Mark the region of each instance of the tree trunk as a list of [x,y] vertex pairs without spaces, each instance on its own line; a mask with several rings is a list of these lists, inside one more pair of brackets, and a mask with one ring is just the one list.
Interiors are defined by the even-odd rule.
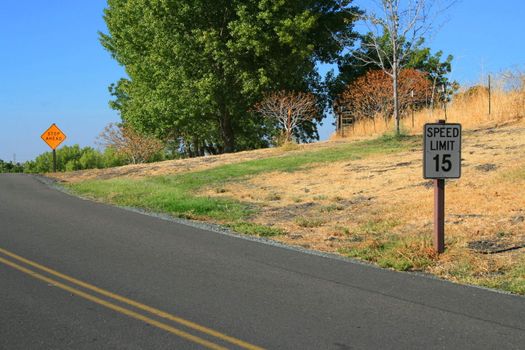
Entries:
[[194,157],[191,142],[187,139],[185,139],[185,150],[187,157],[192,158]]
[[232,125],[231,121],[231,117],[227,109],[223,109],[223,112],[220,121],[220,125],[221,137],[224,145],[223,152],[226,153],[230,153],[234,152],[234,145],[235,147],[234,138],[234,134]]
[[291,142],[292,131],[291,118],[291,110],[289,107],[287,115],[287,120],[286,137],[286,142]]
[[194,137],[193,140],[194,150],[195,156],[203,156],[205,155],[204,148],[198,137]]
[[400,50],[398,38],[399,21],[398,10],[398,3],[390,3],[391,6],[395,4],[395,7],[391,8],[392,10],[392,20],[393,24],[392,37],[393,61],[392,59],[393,94],[394,115],[396,130],[396,135],[400,135],[400,115],[399,110],[398,87],[398,72],[400,64],[398,54],[398,50]]
[[433,112],[435,105],[435,93],[437,81],[437,78],[434,78],[433,81],[431,96],[431,104],[430,113],[431,117],[433,116]]
[[393,68],[393,93],[394,111],[394,115],[396,131],[396,135],[400,135],[400,117],[399,108],[398,87],[398,70],[397,63],[398,62],[394,61]]

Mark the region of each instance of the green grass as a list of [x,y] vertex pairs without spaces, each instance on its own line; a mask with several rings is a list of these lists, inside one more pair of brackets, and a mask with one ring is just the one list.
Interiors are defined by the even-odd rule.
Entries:
[[389,219],[391,220],[371,220],[364,223],[359,226],[353,233],[360,235],[364,234],[365,235],[377,235],[389,233],[389,231],[400,224],[399,220],[395,220]]
[[234,231],[240,233],[251,235],[255,235],[261,237],[269,237],[283,235],[287,233],[283,230],[278,228],[247,222],[238,222],[233,224],[227,225]]
[[359,227],[348,234],[348,246],[340,249],[340,253],[347,256],[377,263],[381,267],[403,271],[412,270],[422,270],[429,266],[433,263],[435,257],[431,248],[430,238],[426,236],[401,236],[397,234],[392,234],[391,230],[400,224],[400,221],[388,219],[386,220],[373,220],[363,223]]
[[340,211],[345,209],[345,206],[338,204],[332,204],[321,207],[319,211],[324,212],[328,213],[336,211]]
[[305,217],[297,217],[295,220],[296,224],[300,226],[300,227],[311,228],[319,227],[326,223],[325,222],[325,221],[319,218]]
[[423,270],[435,262],[430,242],[427,237],[401,237],[397,235],[388,235],[378,239],[361,242],[339,250],[340,253],[347,256],[373,262],[384,268],[391,268],[399,271],[418,270]]
[[350,235],[350,229],[346,227],[337,225],[335,227],[334,225],[334,230],[342,234],[346,235]]
[[[346,247],[339,249],[340,253],[346,256],[372,262],[384,268],[389,268],[401,271],[423,271],[430,267],[435,265],[438,261],[437,257],[433,251],[429,235],[403,236],[391,234],[383,234],[367,240],[348,239]],[[447,279],[451,278],[459,282],[503,290],[518,294],[525,295],[525,255],[509,267],[488,273],[480,273],[475,261],[464,255],[455,258],[447,269]],[[354,236],[358,238],[363,236]]]
[[476,263],[466,259],[459,259],[455,263],[453,267],[449,269],[448,274],[458,281],[465,283],[483,286],[485,287],[503,290],[517,294],[525,295],[525,256],[523,256],[509,267],[488,273],[479,273],[474,265]]
[[470,278],[474,275],[474,267],[471,263],[471,262],[466,259],[462,258],[464,259],[456,259],[455,263],[451,266],[447,272],[448,274],[458,280],[465,281]]
[[502,272],[502,274],[494,276],[487,278],[482,278],[478,281],[475,281],[475,283],[491,288],[502,289],[514,293],[518,294],[525,295],[525,257],[523,257],[520,262],[514,265],[508,270]]
[[209,218],[229,222],[234,222],[245,219],[255,212],[245,204],[232,200],[198,196],[194,193],[201,189],[214,186],[220,190],[225,183],[232,181],[241,181],[251,176],[274,171],[291,172],[321,163],[330,163],[336,161],[358,159],[374,154],[399,152],[413,147],[418,141],[418,137],[399,136],[384,136],[373,140],[335,146],[328,148],[312,151],[295,152],[280,156],[225,165],[206,170],[167,176],[154,176],[141,179],[123,179],[93,180],[67,185],[73,192],[88,197],[112,203],[118,205],[142,208],[148,210],[167,213],[175,216],[202,219]]
[[176,177],[152,177],[139,180],[115,179],[99,181],[88,181],[67,185],[73,192],[87,197],[122,206],[142,208],[150,211],[167,213],[174,216],[194,219],[209,218],[228,221],[234,221],[249,216],[253,211],[248,206],[233,200],[193,196],[190,190],[194,188],[191,179]]

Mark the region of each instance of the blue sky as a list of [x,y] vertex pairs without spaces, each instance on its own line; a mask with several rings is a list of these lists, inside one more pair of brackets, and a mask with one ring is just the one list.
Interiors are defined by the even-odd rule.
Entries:
[[[107,87],[124,75],[124,71],[99,44],[97,32],[106,30],[101,14],[106,2],[102,0],[73,1],[69,0],[3,1],[0,12],[0,114],[2,133],[0,140],[0,159],[12,160],[15,153],[17,161],[28,160],[49,149],[39,137],[51,123],[55,123],[69,136],[64,144],[95,145],[96,137],[108,122],[118,121],[118,115],[108,107],[109,94]],[[439,20],[444,24],[427,44],[435,51],[440,50],[454,55],[452,78],[463,84],[474,84],[480,81],[482,73],[496,73],[508,68],[525,67],[525,20],[525,0],[489,1],[464,0],[459,2]],[[320,130],[322,138],[326,138],[333,130],[330,120],[326,120]],[[355,4],[364,8],[369,6],[370,0],[354,0]]]

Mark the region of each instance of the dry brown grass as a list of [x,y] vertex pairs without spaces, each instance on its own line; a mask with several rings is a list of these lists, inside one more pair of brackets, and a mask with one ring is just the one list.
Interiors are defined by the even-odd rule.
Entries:
[[222,193],[209,188],[201,194],[234,198],[257,206],[261,209],[251,222],[281,228],[289,234],[274,238],[285,243],[323,251],[341,253],[376,262],[382,266],[426,271],[448,279],[497,287],[525,294],[525,274],[517,287],[502,287],[498,281],[510,273],[517,273],[513,268],[523,263],[525,251],[520,249],[494,254],[483,254],[468,247],[470,243],[481,240],[492,241],[504,247],[525,245],[525,120],[521,119],[496,128],[495,124],[463,132],[463,170],[461,179],[447,181],[446,198],[446,253],[438,257],[433,255],[429,239],[432,232],[433,198],[432,182],[422,179],[422,152],[420,148],[392,155],[379,155],[359,160],[334,163],[291,173],[278,172],[256,176],[244,182],[226,184]]
[[[521,95],[495,93],[493,111],[489,117],[485,111],[483,96],[475,96],[468,100],[456,101],[449,109],[449,121],[461,122],[464,126],[462,156],[462,179],[447,181],[446,194],[446,252],[438,257],[432,252],[430,240],[432,229],[433,199],[432,183],[422,178],[422,149],[418,147],[394,154],[374,154],[362,159],[310,165],[291,172],[265,173],[235,182],[227,182],[201,189],[198,195],[237,200],[257,208],[257,213],[245,223],[250,229],[265,226],[287,234],[271,237],[284,243],[329,252],[339,253],[375,262],[381,266],[425,271],[448,279],[499,288],[525,294],[525,249],[519,247],[525,245],[525,130],[524,106],[518,103]],[[333,146],[333,141],[285,150],[280,149],[262,150],[236,154],[101,170],[60,175],[62,180],[79,181],[88,178],[102,178],[179,173],[215,167],[221,165]],[[441,117],[436,110],[431,118],[426,111],[417,114],[413,133],[420,133],[424,123]],[[502,248],[517,248],[487,255],[480,248],[487,242]],[[355,138],[370,137],[367,133],[356,134]],[[377,133],[381,132],[378,123],[376,127]]]
[[[456,123],[461,123],[464,128],[469,129],[483,127],[487,125],[495,125],[518,119],[525,117],[525,87],[520,87],[522,88],[509,91],[505,91],[501,88],[497,88],[491,92],[491,112],[489,115],[489,100],[488,93],[483,90],[479,90],[474,95],[466,96],[460,94],[447,106],[446,115],[447,122]],[[402,130],[410,134],[421,134],[424,124],[434,122],[438,119],[445,119],[445,111],[441,108],[437,108],[433,110],[429,109],[415,112],[414,117],[412,122],[412,114],[409,110],[403,117],[401,124]],[[360,120],[353,126],[349,126],[345,127],[344,134],[347,138],[359,138],[378,135],[393,130],[394,124],[392,120],[387,123],[380,117],[376,121],[368,120]],[[341,139],[340,135],[333,134],[332,139]],[[500,82],[498,85],[502,86],[504,82]]]
[[[230,197],[260,205],[265,209],[254,221],[261,223],[275,223],[290,231],[313,237],[307,244],[315,249],[330,250],[330,246],[336,246],[333,241],[325,242],[332,236],[341,236],[344,227],[352,232],[364,223],[376,220],[382,221],[394,219],[403,223],[391,230],[400,234],[423,231],[430,233],[433,206],[431,183],[422,179],[421,160],[421,150],[415,149],[410,151],[388,156],[374,156],[366,159],[347,162],[339,162],[291,173],[275,172],[254,177],[245,182],[225,184],[222,193],[212,189],[205,190],[206,195]],[[525,150],[525,129],[524,122],[504,127],[470,131],[464,135],[463,156],[463,173],[461,179],[447,182],[447,210],[449,223],[448,232],[451,237],[479,238],[507,230],[525,232],[525,223],[511,224],[511,217],[525,214],[525,179],[506,176],[516,172],[525,165],[522,155]],[[312,225],[298,224],[296,217],[306,217],[326,224]]]

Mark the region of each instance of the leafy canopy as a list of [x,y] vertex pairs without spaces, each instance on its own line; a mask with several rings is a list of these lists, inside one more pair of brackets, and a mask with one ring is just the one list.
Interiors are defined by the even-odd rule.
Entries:
[[[109,32],[100,35],[102,44],[125,69],[128,76],[109,88],[115,99],[110,105],[120,112],[122,119],[140,131],[152,133],[161,138],[173,140],[196,153],[209,152],[222,152],[266,146],[275,132],[276,124],[250,111],[253,105],[260,100],[265,92],[277,90],[292,90],[310,92],[320,95],[324,92],[316,68],[316,62],[335,62],[345,46],[349,45],[355,36],[352,30],[357,10],[350,7],[351,0],[217,0],[213,1],[153,0],[109,0],[104,16]],[[317,138],[315,122],[303,125],[303,139]]]
[[[337,63],[339,72],[337,76],[332,73],[328,78],[330,89],[330,95],[334,98],[342,93],[346,86],[365,74],[369,71],[380,69],[372,64],[365,64],[356,57],[360,56],[369,57],[373,60],[382,61],[388,64],[389,60],[385,58],[379,59],[377,51],[373,49],[371,43],[375,40],[382,48],[383,55],[391,55],[392,48],[388,33],[378,38],[373,38],[374,33],[368,33],[360,37],[360,45],[352,51],[346,52]],[[400,39],[401,44],[400,49],[406,53],[403,55],[404,59],[401,65],[408,69],[416,69],[426,73],[434,89],[444,84],[454,85],[454,82],[450,82],[447,76],[451,71],[453,56],[451,55],[444,57],[442,51],[432,52],[430,48],[424,46],[424,39],[420,38],[415,44],[407,43],[405,38]]]

